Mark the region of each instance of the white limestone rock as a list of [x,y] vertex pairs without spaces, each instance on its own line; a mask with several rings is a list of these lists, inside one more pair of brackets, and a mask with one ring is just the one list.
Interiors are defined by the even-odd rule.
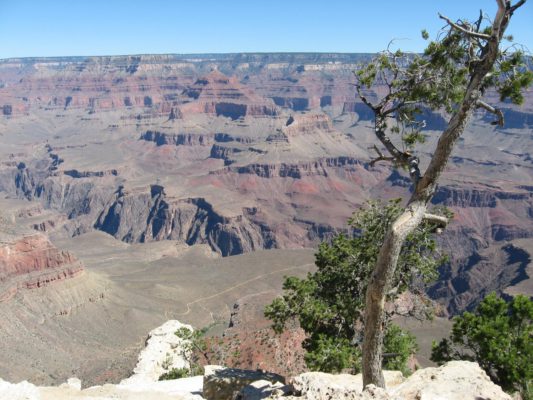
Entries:
[[4,381],[0,378],[0,399],[21,400],[41,400],[41,397],[38,388],[34,385],[26,381],[15,384]]
[[67,388],[80,391],[82,386],[81,380],[75,377],[71,377],[73,378],[69,378],[66,383],[61,384],[59,387],[62,388]]
[[507,394],[497,385],[493,383],[485,372],[481,369],[477,363],[465,361],[451,361],[438,368],[426,368],[417,371],[401,385],[388,391],[394,399],[425,400],[477,400],[481,399],[502,400],[511,400],[511,397]]
[[133,371],[135,373],[130,377],[120,382],[121,386],[130,386],[141,385],[147,382],[156,382],[162,374],[167,372],[175,368],[188,368],[189,366],[186,358],[184,354],[185,350],[183,346],[185,341],[174,334],[179,328],[186,328],[192,331],[194,329],[189,325],[183,324],[176,320],[169,320],[149,333],[145,349],[142,350],[138,358],[138,362]]
[[[339,399],[353,399],[374,398],[368,397],[369,393],[363,393],[362,374],[353,375],[347,374],[330,374],[319,372],[308,372],[299,375],[294,378],[292,382],[295,392],[300,394],[301,398],[308,400]],[[397,371],[384,371],[385,382],[387,387],[393,387],[401,383],[405,380],[401,372]],[[382,390],[377,388],[373,391],[380,396],[375,398],[385,398]]]

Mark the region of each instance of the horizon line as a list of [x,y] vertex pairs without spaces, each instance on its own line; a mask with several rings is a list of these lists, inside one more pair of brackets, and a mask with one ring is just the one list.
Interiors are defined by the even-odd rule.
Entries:
[[153,56],[209,56],[232,55],[267,55],[271,54],[290,55],[306,55],[317,54],[324,55],[328,54],[335,55],[372,55],[380,53],[380,51],[372,52],[352,52],[330,51],[264,51],[252,52],[245,51],[241,52],[210,52],[188,53],[142,53],[120,54],[81,55],[66,55],[44,56],[20,56],[0,58],[0,62],[12,60],[48,59],[75,58],[92,58],[115,57],[130,57]]

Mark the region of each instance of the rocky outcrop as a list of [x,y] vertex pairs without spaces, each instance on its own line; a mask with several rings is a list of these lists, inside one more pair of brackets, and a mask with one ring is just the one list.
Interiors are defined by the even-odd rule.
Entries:
[[174,145],[178,146],[182,145],[187,146],[207,146],[212,144],[214,140],[213,135],[209,135],[189,133],[166,133],[149,130],[142,134],[140,138],[142,140],[154,142],[157,146],[168,145]]
[[282,400],[343,400],[476,400],[480,399],[503,400],[511,400],[511,396],[503,392],[500,387],[494,384],[477,364],[464,361],[455,361],[438,368],[430,368],[419,370],[403,382],[396,372],[386,372],[387,390],[370,385],[363,390],[361,376],[310,373],[296,377],[290,385],[284,385],[279,378],[265,372],[227,369],[222,367],[210,366],[203,378],[203,396],[197,382],[201,382],[202,377],[187,378],[161,382],[154,382],[149,385],[135,387],[122,385],[95,386],[81,391],[79,379],[72,379],[57,387],[38,387],[25,381],[17,384],[11,384],[0,379],[0,398],[14,400],[109,400],[113,399],[126,400],[216,400],[236,399],[241,400],[277,399]]
[[[363,394],[363,383],[361,374],[356,375],[342,374],[335,375],[319,372],[309,372],[296,376],[292,381],[293,393],[302,398],[308,400],[343,399],[356,399]],[[400,371],[383,371],[386,386],[390,388],[401,384],[405,379]]]
[[278,111],[274,103],[269,99],[263,98],[254,93],[252,89],[243,85],[234,77],[229,77],[216,70],[196,80],[196,82],[183,91],[183,95],[192,101],[180,107],[184,114],[205,113],[228,118],[235,120],[248,116],[257,117],[278,115]]
[[284,396],[290,394],[292,389],[290,385],[284,385],[283,383],[279,382],[272,383],[272,382],[265,380],[258,380],[246,386],[235,396],[236,400],[258,400],[270,398],[276,398]]
[[246,386],[256,381],[261,380],[284,383],[284,378],[278,375],[262,371],[254,371],[230,368],[226,368],[221,366],[211,365],[204,366],[203,389],[203,397],[207,400],[233,400],[235,395],[241,391]]
[[102,171],[80,171],[76,169],[72,169],[74,170],[67,170],[63,171],[63,174],[69,176],[73,178],[87,178],[96,177],[113,176],[117,176],[119,172],[115,169],[108,170]]
[[215,364],[244,369],[263,369],[287,377],[292,377],[308,370],[304,360],[305,352],[301,344],[307,336],[297,323],[288,324],[282,334],[276,334],[271,327],[272,322],[264,316],[264,305],[271,303],[277,295],[277,291],[273,290],[243,297],[234,304],[228,326],[221,335],[208,338],[208,349],[206,353],[209,359],[204,362],[204,354],[198,354],[201,362]]
[[418,370],[402,384],[390,391],[392,400],[397,398],[409,400],[422,399],[435,399],[445,398],[451,400],[476,400],[481,398],[485,399],[502,400],[511,400],[510,396],[502,391],[502,389],[491,381],[487,374],[481,369],[477,363],[465,361],[453,361],[437,368],[429,368]]
[[79,380],[75,379],[69,379],[69,381],[56,387],[39,387],[25,381],[14,384],[0,380],[0,398],[8,400],[200,400],[204,399],[198,393],[197,387],[201,388],[201,377],[198,377],[200,385],[198,386],[198,379],[188,378],[173,381],[155,382],[149,385],[142,387],[127,387],[120,385],[115,385],[109,384],[102,386],[94,386],[82,390],[79,386]]
[[201,392],[204,379],[200,376],[172,380],[158,381],[160,375],[173,368],[180,368],[188,365],[183,353],[183,341],[174,334],[179,328],[192,329],[189,325],[183,324],[176,320],[169,320],[149,333],[145,347],[139,355],[137,364],[131,377],[123,380],[118,384],[107,384],[103,386],[94,386],[82,390],[82,382],[76,378],[71,378],[59,386],[39,387],[25,381],[15,384],[0,380],[0,399],[13,400],[109,400],[113,399],[130,400],[202,400]]
[[179,329],[187,329],[193,331],[192,326],[183,324],[176,320],[169,320],[149,333],[147,338],[145,347],[139,355],[137,364],[131,377],[121,381],[121,385],[130,387],[149,382],[157,382],[160,376],[175,368],[189,368],[188,356],[187,351],[184,345],[187,341],[177,336],[176,333]]
[[0,398],[15,400],[40,400],[41,398],[38,388],[34,385],[26,381],[21,382],[17,384],[13,384],[0,379]]
[[216,144],[212,146],[210,156],[212,158],[220,159],[224,160],[224,165],[231,165],[234,161],[232,158],[232,156],[243,151],[243,149],[236,147],[221,146],[221,145]]
[[294,136],[310,134],[316,132],[330,133],[334,131],[332,121],[326,114],[320,113],[310,113],[301,115],[293,116],[288,120],[286,124],[282,129],[282,133],[289,137]]
[[0,245],[0,301],[6,301],[13,297],[19,290],[39,288],[56,282],[76,277],[82,274],[84,270],[83,265],[69,252],[59,250],[42,234],[33,234],[20,237],[3,236]]
[[115,199],[106,205],[95,223],[95,228],[108,233],[123,241],[130,242],[144,242],[168,239],[182,241],[188,244],[209,244],[212,249],[225,256],[251,251],[255,249],[276,247],[276,242],[268,227],[253,220],[251,214],[227,217],[216,211],[210,203],[202,198],[182,199],[178,200],[168,199],[162,187],[153,184],[150,193],[126,193],[121,191],[117,192]]
[[109,400],[113,399],[126,400],[258,400],[262,399],[311,400],[441,400],[476,400],[480,399],[511,400],[510,396],[504,393],[500,387],[491,382],[488,376],[476,363],[464,361],[454,361],[437,368],[420,369],[406,380],[399,371],[383,371],[387,389],[376,388],[373,384],[363,389],[361,375],[339,374],[335,375],[318,372],[306,372],[295,377],[288,382],[282,376],[264,371],[228,368],[215,365],[207,365],[203,376],[163,381],[158,381],[159,374],[170,368],[168,353],[176,357],[174,366],[186,365],[181,349],[182,343],[174,333],[177,329],[191,327],[173,319],[150,332],[145,348],[141,353],[133,375],[117,384],[109,384],[82,389],[82,382],[76,378],[69,378],[67,382],[55,387],[40,387],[25,381],[15,384],[0,380],[0,398],[14,400]]
[[[386,386],[386,390],[370,385],[363,389],[361,375],[334,375],[316,372],[306,373],[295,377],[292,382],[292,386],[278,387],[278,392],[268,396],[268,384],[263,383],[264,391],[255,392],[258,397],[244,397],[246,393],[254,393],[250,388],[243,388],[241,398],[250,400],[254,399],[321,400],[341,399],[352,400],[473,400],[483,399],[502,400],[511,400],[510,396],[503,392],[500,387],[491,382],[486,373],[475,363],[464,361],[450,362],[439,368],[428,368],[419,370],[406,379],[398,372],[384,371]],[[289,395],[281,393],[291,391]]]
[[216,174],[222,174],[226,172],[231,172],[241,174],[252,174],[264,178],[271,178],[276,177],[300,179],[305,176],[321,176],[328,177],[328,168],[339,168],[360,165],[364,165],[363,161],[350,157],[332,157],[330,158],[320,158],[316,160],[308,162],[292,163],[262,164],[255,163],[242,166],[231,166],[224,170],[213,172]]

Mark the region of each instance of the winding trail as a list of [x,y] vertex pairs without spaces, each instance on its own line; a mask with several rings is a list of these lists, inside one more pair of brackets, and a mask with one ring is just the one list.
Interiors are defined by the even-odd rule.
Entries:
[[221,295],[229,292],[237,288],[245,285],[249,283],[263,278],[267,276],[276,274],[278,273],[296,269],[300,269],[308,267],[314,264],[307,264],[303,265],[294,266],[282,269],[259,275],[253,278],[246,280],[224,290],[209,296],[203,297],[195,300],[186,304],[187,308],[186,312],[179,314],[175,314],[178,316],[184,316],[188,315],[191,311],[191,306],[202,301],[209,300],[217,297]]

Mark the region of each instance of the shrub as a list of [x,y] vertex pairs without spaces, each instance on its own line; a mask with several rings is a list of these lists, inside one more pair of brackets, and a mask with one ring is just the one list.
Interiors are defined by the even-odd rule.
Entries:
[[440,364],[447,361],[460,359],[465,360],[476,361],[494,381],[507,391],[519,390],[524,400],[533,400],[533,394],[532,384],[533,378],[533,328],[531,323],[533,319],[533,301],[522,295],[517,296],[511,301],[507,303],[493,293],[487,296],[479,305],[473,313],[466,312],[461,316],[455,318],[450,338],[433,344],[431,359]]

